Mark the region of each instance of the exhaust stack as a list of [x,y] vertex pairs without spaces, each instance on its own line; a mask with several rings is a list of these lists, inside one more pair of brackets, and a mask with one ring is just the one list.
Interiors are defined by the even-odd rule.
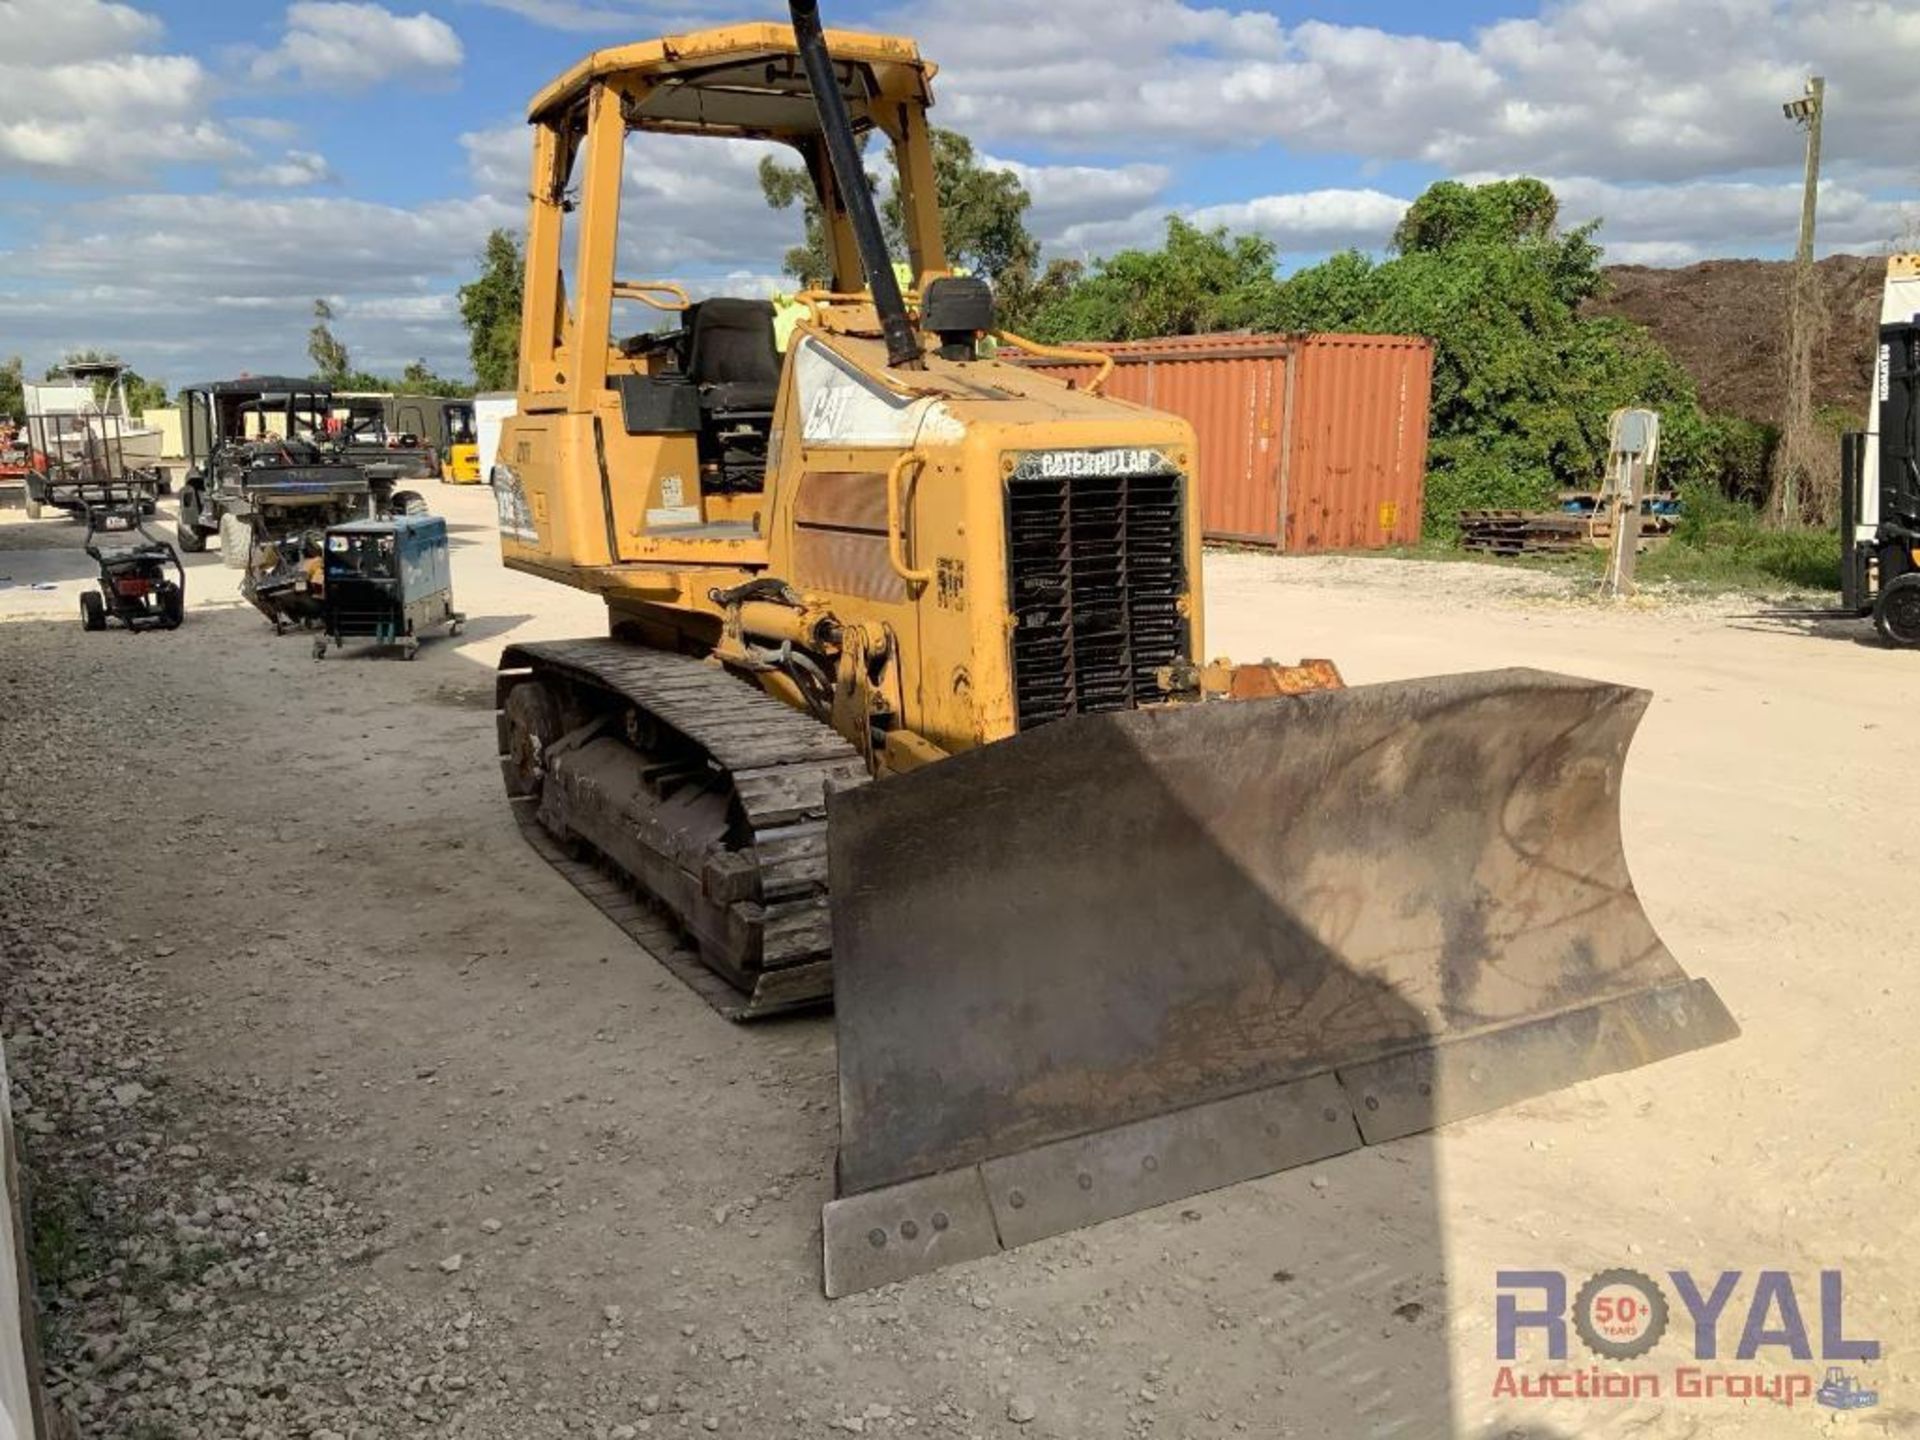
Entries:
[[837,189],[852,225],[869,288],[881,321],[891,368],[923,369],[922,350],[893,270],[871,189],[868,184],[847,106],[838,86],[820,18],[818,0],[790,0],[796,44],[812,90]]

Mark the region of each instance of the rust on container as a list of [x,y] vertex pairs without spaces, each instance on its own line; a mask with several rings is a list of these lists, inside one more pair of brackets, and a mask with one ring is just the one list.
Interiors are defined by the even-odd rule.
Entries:
[[[1181,336],[1078,347],[1109,353],[1117,362],[1104,394],[1180,415],[1195,426],[1199,448],[1198,488],[1203,530],[1208,540],[1264,544],[1292,552],[1379,548],[1417,541],[1421,525],[1432,352],[1425,338],[1393,335],[1233,335]],[[1006,357],[1078,384],[1091,378],[1095,367],[1003,352]]]

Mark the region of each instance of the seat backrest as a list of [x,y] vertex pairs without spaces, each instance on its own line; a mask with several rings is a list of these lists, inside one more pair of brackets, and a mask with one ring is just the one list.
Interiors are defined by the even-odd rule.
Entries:
[[716,298],[699,302],[686,312],[685,326],[689,336],[687,367],[689,377],[695,385],[738,384],[777,386],[782,362],[774,342],[773,307],[771,301],[733,298]]

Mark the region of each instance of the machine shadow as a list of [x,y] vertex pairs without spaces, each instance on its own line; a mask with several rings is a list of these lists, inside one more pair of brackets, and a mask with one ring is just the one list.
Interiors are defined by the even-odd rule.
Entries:
[[[1446,1122],[1443,1080],[1393,1085],[1389,1114],[1369,1113],[1361,1070],[1426,1048],[1476,1003],[1474,966],[1448,967],[1462,949],[1482,956],[1488,976],[1507,958],[1475,926],[1488,897],[1472,893],[1480,839],[1512,819],[1447,727],[1392,726],[1366,739],[1325,732],[1322,745],[1233,743],[1253,705],[1206,707],[1230,723],[1219,747],[1170,756],[1139,737],[1178,718],[1153,711],[1124,717],[1137,728],[1104,745],[1068,723],[1053,729],[1030,774],[971,775],[973,765],[1024,765],[1023,745],[996,746],[854,792],[882,803],[844,835],[836,796],[834,875],[841,1145],[818,1162],[845,1190],[1132,1130],[1101,1160],[1131,1173],[1080,1211],[1035,1204],[1031,1250],[1009,1229],[1004,1248],[955,1272],[1056,1317],[1087,1304],[1088,1287],[1149,1317],[1096,1355],[1087,1383],[1110,1397],[1102,1366],[1164,1368],[1162,1350],[1200,1358],[1182,1379],[1192,1413],[1159,1400],[1163,1419],[1230,1418],[1252,1433],[1307,1433],[1339,1416],[1335,1434],[1385,1437],[1556,1433],[1458,1392],[1450,1334],[1465,1327],[1491,1340],[1491,1314],[1460,1315],[1448,1264],[1435,1126]],[[937,1325],[950,1319],[952,1289],[935,1275],[880,1293]],[[1194,1115],[1270,1098],[1252,1129],[1188,1130]],[[1142,1185],[1136,1139],[1179,1161]],[[1125,1417],[1091,1405],[1077,1434],[1118,1433]],[[792,1015],[744,1033],[773,1039],[812,1022]],[[1418,776],[1415,818],[1397,798],[1407,775]],[[891,915],[911,878],[921,901]],[[769,1308],[791,1299],[770,1275]],[[1078,1189],[1085,1171],[1048,1177]],[[1325,747],[1347,754],[1343,777]],[[602,923],[582,898],[581,923]]]
[[[461,640],[486,640],[510,634],[536,617],[526,613],[489,615],[479,614],[470,615],[463,624]],[[456,587],[456,603],[459,593]]]
[[[874,846],[845,896],[899,896],[912,876],[946,915],[907,917],[907,945],[853,945],[839,1033],[846,1163],[916,1172],[1147,1122],[1272,1088],[1306,1087],[1363,1053],[1417,1048],[1435,1035],[1435,998],[1352,962],[1371,929],[1427,928],[1450,908],[1435,872],[1409,890],[1403,852],[1413,832],[1439,856],[1450,849],[1445,806],[1482,814],[1481,776],[1429,737],[1401,747],[1407,773],[1429,777],[1441,804],[1423,827],[1410,827],[1381,782],[1342,790],[1324,755],[1300,744],[1278,753],[1247,734],[1219,733],[1201,747],[1172,755],[1151,738],[1166,717],[1143,712],[1133,730],[1034,732],[1047,754],[979,788],[975,764],[1026,764],[1027,741],[960,758],[870,791],[905,808],[870,830]],[[1213,1412],[1257,1433],[1310,1433],[1340,1417],[1331,1433],[1400,1437],[1483,1432],[1460,1420],[1447,1331],[1454,1315],[1431,1106],[1416,1093],[1399,1101],[1401,1137],[1361,1150],[1357,1115],[1306,1108],[1298,1118],[1331,1138],[1280,1164],[1293,1135],[1251,1134],[1251,1161],[1213,1147],[1190,1172],[1079,1217],[1007,1255],[974,1260],[968,1271],[1044,1315],[1123,1295],[1145,1318],[1095,1347],[1090,1372],[1179,1351],[1183,1397],[1163,1396],[1160,1413],[1198,1427]],[[191,609],[186,623],[239,645],[256,636],[265,661],[301,655],[299,636],[275,638],[251,608]],[[858,1092],[890,1047],[904,1064],[957,1055],[941,1075],[875,1096]],[[455,641],[421,653],[475,694],[491,686],[491,659]],[[899,1286],[899,1302],[939,1319],[955,1302],[937,1275]],[[1119,1433],[1121,1416],[1098,1408],[1113,1387],[1097,1376],[1079,1434]],[[475,616],[469,635],[503,634],[524,616]],[[870,969],[892,1016],[877,1023],[863,987]],[[1314,814],[1313,794],[1346,794],[1335,816]],[[875,936],[889,934],[883,904],[862,914]],[[923,780],[943,787],[949,808],[925,803]],[[768,1279],[768,1307],[787,1303],[777,1278]],[[1359,748],[1378,781],[1381,746]],[[861,1137],[885,1130],[885,1145],[863,1153]],[[583,899],[581,923],[603,923]]]
[[23,511],[16,508],[0,508],[0,556],[45,549],[64,549],[69,540],[76,550],[84,527],[80,522],[52,510],[38,519],[27,519]]
[[[1069,789],[1049,800],[1039,785],[981,796],[979,826],[895,832],[903,864],[927,861],[961,873],[981,845],[1009,858],[1030,842],[1041,848],[1012,899],[1057,914],[1032,945],[993,949],[995,914],[922,937],[928,960],[963,949],[975,959],[915,1002],[901,1035],[876,1036],[856,1005],[841,1061],[875,1039],[911,1044],[944,1027],[968,1056],[975,1084],[896,1097],[902,1122],[936,1130],[956,1123],[999,1125],[1020,1141],[1037,1133],[1016,1108],[1038,1096],[1075,1127],[1238,1094],[1274,1078],[1274,1048],[1324,1034],[1335,1044],[1377,1030],[1417,1045],[1433,1027],[1396,989],[1342,959],[1301,912],[1347,914],[1350,935],[1386,891],[1364,877],[1275,890],[1272,872],[1245,848],[1263,799],[1231,752],[1220,754],[1215,782],[1196,795],[1188,773],[1158,766],[1090,793]],[[1453,1309],[1434,1140],[1415,1134],[1271,1175],[1181,1190],[1161,1203],[971,1263],[966,1276],[1040,1318],[1132,1310],[1138,1316],[1092,1342],[1064,1435],[1123,1434],[1126,1398],[1115,1399],[1110,1376],[1130,1364],[1176,1381],[1155,1406],[1166,1421],[1203,1428],[1210,1413],[1256,1434],[1315,1433],[1391,1437],[1516,1434],[1553,1440],[1553,1431],[1462,1422],[1448,1354]],[[262,661],[300,648],[294,636],[276,642],[248,610],[191,613],[187,623],[236,646],[256,637]],[[910,1280],[887,1299],[940,1325],[975,1314],[955,1298],[949,1275]],[[485,657],[442,646],[440,672],[477,691]],[[775,1266],[764,1282],[769,1313],[792,1303]],[[1244,793],[1230,824],[1201,807],[1236,789]],[[1067,825],[1085,820],[1103,827],[1085,844],[1063,844]],[[1093,751],[1085,775],[1111,774],[1120,752]],[[1173,1058],[1168,1065],[1129,1063],[1143,1048]],[[1280,1072],[1308,1079],[1319,1063],[1310,1057]],[[933,1402],[949,1382],[929,1379],[925,1399]],[[582,899],[581,924],[603,923]],[[1405,1118],[1415,1130],[1431,1119],[1416,1109]],[[994,844],[999,819],[1019,822]]]
[[470,543],[491,546],[497,543],[498,533],[497,525],[447,521],[447,529],[449,536],[473,536],[478,538]]
[[[1090,1251],[1095,1269],[1170,1325],[1210,1316],[1202,1366],[1209,1409],[1258,1433],[1309,1433],[1337,1414],[1338,1434],[1404,1436],[1479,1432],[1458,1418],[1448,1327],[1478,1328],[1491,1344],[1490,1317],[1456,1315],[1434,1141],[1435,1125],[1489,1107],[1422,1058],[1436,1041],[1527,1014],[1502,1009],[1517,971],[1521,988],[1573,997],[1609,982],[1549,970],[1547,950],[1579,952],[1607,908],[1545,895],[1516,874],[1541,858],[1528,852],[1535,804],[1551,809],[1564,795],[1515,796],[1538,782],[1512,750],[1537,757],[1550,724],[1496,729],[1390,714],[1276,724],[1293,700],[1073,719],[835,798],[833,891],[842,1142],[839,1191],[851,1207],[849,1289],[891,1278],[881,1257],[949,1227],[913,1208],[952,1198],[954,1178],[977,1176],[992,1223],[979,1229],[1014,1254],[974,1262],[1024,1272],[1016,1246],[1036,1242],[1051,1273],[1063,1255]],[[1573,832],[1612,821],[1545,858],[1569,860],[1572,885],[1617,886],[1618,817],[1566,802]],[[1535,1094],[1580,1077],[1592,1054],[1551,1055],[1525,1036],[1489,1064]]]
[[1730,623],[1732,628],[1758,633],[1793,635],[1805,638],[1851,643],[1868,649],[1889,650],[1894,648],[1882,640],[1875,631],[1872,619],[1843,609],[1778,608],[1750,612],[1732,617]]

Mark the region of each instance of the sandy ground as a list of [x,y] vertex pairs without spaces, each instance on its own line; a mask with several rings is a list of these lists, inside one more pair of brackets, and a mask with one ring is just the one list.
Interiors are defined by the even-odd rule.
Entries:
[[[498,568],[486,494],[442,487],[467,635],[428,644],[414,664],[352,652],[316,665],[301,638],[274,639],[212,557],[195,557],[188,626],[173,635],[82,634],[74,606],[88,569],[71,526],[0,513],[0,813],[10,930],[0,1016],[31,1115],[29,1162],[61,1182],[90,1165],[121,1175],[94,1210],[139,1209],[165,1236],[222,1234],[221,1194],[263,1218],[253,1258],[135,1304],[127,1258],[53,1297],[55,1390],[102,1435],[631,1437],[638,1434],[1054,1436],[1801,1435],[1813,1430],[1918,1431],[1920,1058],[1908,917],[1920,657],[1878,649],[1860,627],[1749,599],[1602,609],[1556,578],[1473,566],[1216,555],[1207,566],[1210,653],[1336,657],[1351,683],[1522,663],[1624,681],[1656,693],[1627,770],[1626,846],[1652,919],[1691,974],[1710,978],[1745,1030],[1741,1040],[1446,1128],[832,1304],[818,1294],[818,1209],[830,1192],[835,1121],[833,1027],[824,1017],[739,1029],[719,1019],[523,848],[496,790],[490,668],[506,640],[595,632],[596,602]],[[1570,1286],[1611,1265],[1704,1277],[1741,1271],[1706,1372],[1816,1376],[1822,1370],[1819,1271],[1844,1271],[1846,1335],[1881,1340],[1881,1359],[1852,1366],[1882,1397],[1861,1412],[1672,1393],[1674,1368],[1692,1363],[1688,1317],[1636,1368],[1668,1377],[1661,1400],[1542,1400],[1496,1395],[1495,1271],[1562,1270]],[[1761,1270],[1791,1275],[1813,1353],[1731,1356]],[[1525,1351],[1519,1371],[1586,1369],[1578,1340],[1562,1366]],[[114,1109],[128,1073],[146,1093]]]

